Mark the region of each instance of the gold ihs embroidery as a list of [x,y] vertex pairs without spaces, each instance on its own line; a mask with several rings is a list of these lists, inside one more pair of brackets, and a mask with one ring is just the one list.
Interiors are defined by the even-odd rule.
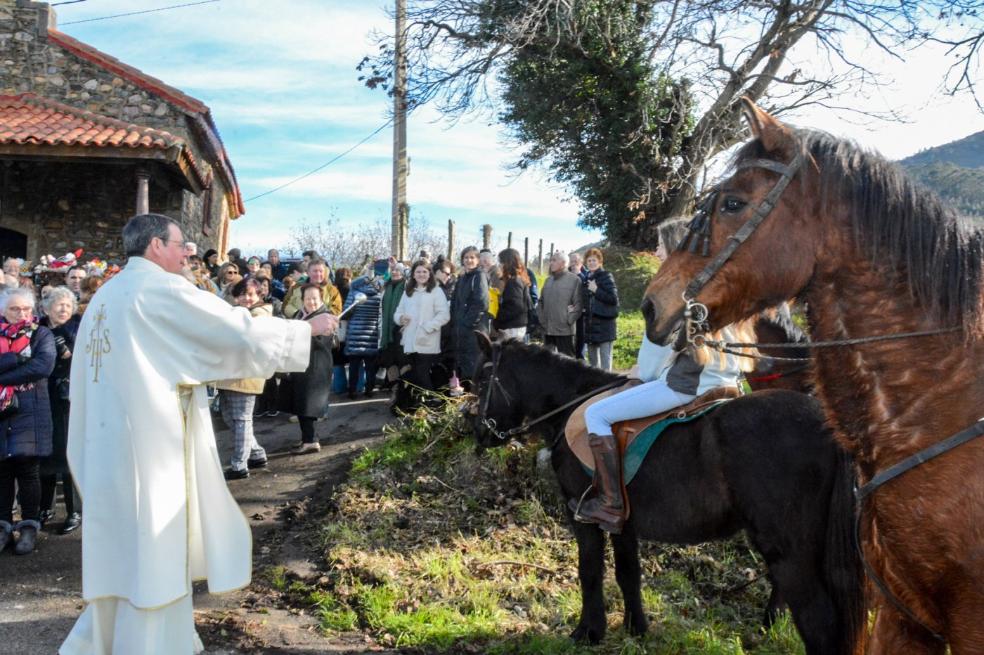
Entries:
[[100,306],[94,325],[90,331],[89,342],[86,346],[86,353],[90,354],[90,365],[93,369],[94,373],[93,382],[99,382],[99,372],[102,365],[102,356],[111,352],[111,346],[108,328],[104,327],[106,316],[104,309],[104,304]]

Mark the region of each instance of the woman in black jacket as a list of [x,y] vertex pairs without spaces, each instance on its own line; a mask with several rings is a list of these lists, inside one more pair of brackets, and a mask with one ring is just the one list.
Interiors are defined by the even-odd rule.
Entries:
[[54,500],[57,481],[60,476],[62,481],[66,520],[59,534],[69,534],[81,526],[81,501],[74,487],[66,456],[69,409],[69,382],[72,360],[80,319],[76,313],[77,303],[74,293],[67,286],[54,287],[44,298],[42,304],[46,316],[41,320],[41,324],[49,328],[54,336],[56,348],[56,359],[54,369],[48,380],[48,388],[52,419],[52,431],[53,448],[51,456],[41,459],[41,523],[45,524],[54,517]]
[[587,345],[588,360],[591,365],[606,370],[612,370],[612,345],[616,337],[616,321],[619,310],[619,301],[615,280],[611,273],[603,269],[603,255],[599,249],[591,248],[585,254],[585,261],[588,271],[582,285],[584,313],[582,318],[584,338]]
[[[332,337],[326,336],[312,337],[310,358],[308,368],[302,373],[291,373],[287,379],[289,390],[282,394],[282,400],[286,400],[286,410],[297,416],[303,442],[295,449],[295,455],[320,451],[320,446],[315,433],[315,424],[318,419],[327,416],[330,400],[333,362],[332,357]],[[323,300],[321,287],[316,284],[306,284],[301,288],[302,306],[295,319],[310,320],[329,311]]]
[[489,301],[488,278],[479,266],[479,250],[472,245],[462,250],[461,257],[462,272],[456,284],[451,304],[452,341],[455,355],[456,371],[462,381],[470,380],[475,372],[478,356],[478,343],[474,334],[475,330],[486,331],[483,319],[488,309]]
[[[25,289],[8,290],[2,300],[4,317],[0,323],[0,552],[12,541],[14,531],[20,531],[14,553],[20,555],[33,552],[40,527],[40,492],[39,459],[52,453],[52,420],[47,381],[54,368],[56,356],[55,341],[51,331],[37,323],[34,316],[34,297],[32,292]],[[15,481],[21,506],[21,521],[14,526],[12,512],[15,494]]]
[[530,278],[521,260],[519,252],[515,249],[507,248],[499,253],[498,257],[500,273],[500,295],[498,311],[492,325],[499,333],[500,338],[513,338],[522,340],[526,334],[531,304],[530,293]]

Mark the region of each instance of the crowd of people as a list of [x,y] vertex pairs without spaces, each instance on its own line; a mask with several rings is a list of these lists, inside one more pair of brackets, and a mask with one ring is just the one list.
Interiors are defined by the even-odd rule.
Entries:
[[[277,250],[244,258],[240,249],[230,249],[224,262],[213,248],[199,255],[195,243],[185,243],[182,273],[190,283],[254,315],[309,321],[326,313],[341,320],[335,334],[312,336],[309,365],[305,371],[261,377],[211,381],[213,408],[231,430],[233,451],[225,479],[248,479],[251,469],[267,467],[266,453],[253,432],[254,419],[284,414],[299,426],[298,455],[320,450],[316,424],[327,416],[332,396],[371,397],[379,387],[399,386],[408,402],[399,408],[406,410],[433,397],[427,393],[444,386],[451,395],[460,395],[469,387],[478,356],[477,331],[499,339],[541,340],[564,355],[587,359],[593,365],[610,369],[619,299],[613,276],[604,269],[602,251],[592,247],[584,255],[553,252],[542,288],[514,248],[497,253],[466,246],[456,262],[421,251],[411,263],[399,262],[393,257],[368,257],[360,270],[334,269],[312,249],[296,261],[282,261]],[[80,320],[97,288],[121,269],[95,259],[86,263],[70,255],[62,260],[47,259],[37,266],[13,257],[4,260],[0,286],[0,551],[15,541],[14,552],[24,555],[34,549],[38,532],[55,517],[56,491],[60,480],[66,517],[58,533],[69,534],[82,524],[82,507],[66,461],[71,367]],[[20,505],[20,521],[13,522],[15,506]]]

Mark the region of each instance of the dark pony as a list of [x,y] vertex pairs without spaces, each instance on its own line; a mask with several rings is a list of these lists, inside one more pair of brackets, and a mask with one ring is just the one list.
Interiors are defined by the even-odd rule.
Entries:
[[[853,478],[847,457],[835,446],[816,401],[807,395],[784,390],[758,392],[735,400],[704,417],[668,428],[656,441],[627,490],[632,510],[621,535],[610,535],[614,551],[615,573],[625,604],[624,624],[634,635],[646,632],[648,622],[641,602],[638,539],[679,543],[693,543],[726,538],[743,529],[765,561],[776,594],[786,602],[810,655],[853,654],[864,625],[862,577],[853,538]],[[509,340],[494,345],[479,334],[482,355],[474,383],[478,399],[470,417],[480,446],[502,445],[501,432],[560,407],[575,398],[615,380],[617,376],[540,347]],[[572,638],[597,644],[607,629],[603,593],[605,534],[595,525],[571,522],[577,544],[583,609]],[[565,501],[579,497],[592,481],[561,434],[571,410],[567,410],[535,427],[551,446],[551,460]],[[495,422],[496,432],[489,431],[485,418]]]
[[[881,603],[871,636],[873,652],[935,655],[949,650],[956,655],[984,653],[984,568],[981,543],[984,515],[984,438],[973,439],[929,461],[921,452],[980,423],[984,399],[984,232],[967,229],[934,195],[908,179],[898,166],[849,142],[821,132],[791,129],[748,101],[743,108],[754,139],[737,153],[733,174],[721,184],[701,223],[710,229],[709,258],[680,249],[669,257],[647,289],[643,310],[650,340],[667,344],[682,321],[685,289],[696,279],[707,280],[694,299],[708,308],[710,329],[751,316],[777,299],[797,298],[807,303],[810,338],[838,345],[817,350],[813,363],[816,394],[839,442],[854,456],[860,485],[910,458],[919,464],[873,491],[863,503],[859,525],[866,558],[884,585],[876,597]],[[711,278],[697,275],[731,243],[741,243]],[[761,215],[766,216],[743,242],[733,238]],[[762,202],[774,188],[780,191],[768,213]]]

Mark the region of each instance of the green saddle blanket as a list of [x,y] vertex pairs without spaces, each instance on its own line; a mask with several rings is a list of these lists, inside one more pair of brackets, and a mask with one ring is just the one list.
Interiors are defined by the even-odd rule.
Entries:
[[[637,473],[650,449],[661,434],[671,425],[691,422],[718,408],[723,404],[730,402],[733,399],[721,399],[707,405],[695,413],[682,418],[670,415],[648,426],[630,442],[623,456],[623,481],[626,486],[630,483]],[[589,476],[594,474],[593,469],[581,462]]]

